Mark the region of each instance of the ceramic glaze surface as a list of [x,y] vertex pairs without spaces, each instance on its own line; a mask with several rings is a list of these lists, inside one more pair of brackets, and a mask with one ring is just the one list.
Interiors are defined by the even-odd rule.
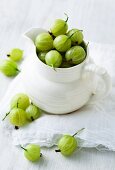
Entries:
[[28,94],[34,103],[38,106],[43,110],[50,113],[57,114],[64,114],[69,113],[78,109],[85,105],[89,100],[96,101],[102,98],[106,95],[107,95],[111,87],[111,81],[109,76],[104,68],[101,68],[95,65],[91,59],[89,58],[89,54],[87,53],[86,59],[80,64],[70,68],[56,68],[56,71],[39,60],[36,54],[36,49],[34,44],[35,38],[38,34],[42,32],[46,32],[47,31],[39,28],[33,28],[25,34],[26,36],[28,48],[28,53],[30,54],[26,61],[24,62],[22,70],[22,78],[25,89]]

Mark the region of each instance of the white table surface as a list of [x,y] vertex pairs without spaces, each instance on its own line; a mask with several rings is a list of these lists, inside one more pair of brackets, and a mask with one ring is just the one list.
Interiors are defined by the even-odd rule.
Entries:
[[[84,30],[85,38],[89,41],[104,43],[108,43],[115,44],[115,0],[10,0],[0,0],[0,57],[5,59],[5,54],[13,47],[19,47],[24,49],[25,41],[21,36],[28,28],[33,27],[40,27],[49,28],[50,25],[55,18],[64,18],[64,11],[69,15],[69,21],[70,27],[77,27]],[[12,145],[10,139],[5,136],[0,129],[0,170],[48,170],[103,170],[115,170],[115,152],[100,152],[94,149],[83,149],[75,153],[71,158],[66,158],[54,152],[54,148],[50,149],[43,148],[42,150],[44,157],[36,164],[31,163],[24,159],[23,154],[19,149]],[[12,79],[7,79],[0,73],[0,98],[2,98],[8,86]]]

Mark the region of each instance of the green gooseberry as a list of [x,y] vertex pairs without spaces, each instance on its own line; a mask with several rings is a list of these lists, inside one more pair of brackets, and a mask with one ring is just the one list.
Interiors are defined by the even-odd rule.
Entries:
[[61,19],[56,19],[52,25],[50,29],[52,34],[57,37],[57,36],[61,35],[66,34],[68,27],[67,20],[68,22],[68,17],[66,14],[67,18],[66,21],[65,21]]
[[60,52],[66,52],[71,46],[71,41],[70,37],[69,37],[65,35],[60,35],[58,36],[54,39],[54,40],[53,44],[57,51],[58,50]]
[[21,108],[21,109],[25,110],[30,104],[30,100],[28,96],[26,94],[22,93],[20,93],[16,94],[11,100],[11,102],[10,105],[11,109],[15,107]]
[[81,30],[75,29],[71,29],[73,30],[69,30],[67,34],[67,36],[71,36],[71,41],[73,42],[77,42],[77,44],[81,44],[83,40],[83,34]]
[[51,35],[49,33],[45,32],[45,33],[38,34],[38,35],[35,40],[35,44],[38,50],[40,51],[44,51],[51,50],[53,47],[53,39]]
[[25,148],[21,146],[21,147],[24,151],[24,155],[27,160],[34,162],[39,161],[39,160],[42,155],[40,152],[40,146],[35,144],[28,144]]
[[10,111],[9,115],[9,119],[11,124],[19,127],[25,125],[27,122],[26,116],[26,112],[23,110],[19,108],[14,108]]
[[71,60],[73,64],[77,65],[78,64],[79,64],[84,61],[84,60],[86,57],[86,53],[84,49],[80,46],[74,46],[72,47],[67,51],[65,55],[66,61],[70,61]]
[[0,71],[5,75],[9,77],[15,76],[20,72],[17,65],[14,61],[10,60],[0,60]]
[[73,64],[72,63],[67,61],[63,61],[60,67],[63,68],[69,68],[73,66]]
[[38,52],[38,57],[41,61],[45,63],[45,57],[47,53],[48,52],[40,52],[39,54]]
[[23,57],[23,50],[22,50],[18,48],[15,48],[11,50],[9,54],[6,55],[11,59],[16,62],[21,60]]
[[52,50],[48,52],[45,57],[46,64],[54,68],[56,68],[60,67],[60,66],[62,62],[62,58],[61,54],[57,51],[56,50]]
[[36,106],[32,104],[30,104],[26,109],[26,116],[29,121],[33,121],[38,118],[39,118],[41,114],[40,109]]
[[83,128],[79,130],[75,133],[75,134],[71,136],[72,135],[63,135],[60,139],[58,143],[58,150],[54,150],[57,152],[61,152],[61,154],[65,156],[69,156],[73,154],[73,153],[78,147],[78,142],[76,138],[75,140],[75,135],[76,135],[82,131],[83,130],[85,129]]
[[58,147],[60,151],[62,154],[62,155],[67,156],[69,156],[75,151],[78,146],[76,139],[72,136],[70,135],[65,135],[59,140],[58,145]]

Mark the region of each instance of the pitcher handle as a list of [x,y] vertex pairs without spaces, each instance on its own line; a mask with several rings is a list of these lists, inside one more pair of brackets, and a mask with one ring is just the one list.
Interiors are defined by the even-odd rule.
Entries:
[[[93,91],[92,91],[91,103],[92,103],[99,100],[102,99],[108,95],[110,91],[112,86],[112,81],[111,81],[111,78],[107,72],[105,68],[98,66],[94,62],[91,62],[91,63],[85,65],[85,67],[84,67],[84,71],[83,71],[84,73],[88,73],[92,75],[92,79],[91,79],[91,82],[93,80]],[[101,84],[99,84],[100,82],[99,80],[101,80]],[[101,87],[99,88],[99,85],[101,85]],[[103,84],[103,86],[101,84]],[[103,82],[103,83],[102,83]]]

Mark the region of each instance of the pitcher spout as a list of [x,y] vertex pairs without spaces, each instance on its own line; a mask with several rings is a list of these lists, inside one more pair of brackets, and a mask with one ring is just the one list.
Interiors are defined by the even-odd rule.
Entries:
[[38,28],[32,28],[28,30],[24,33],[24,37],[28,38],[29,39],[34,43],[37,36],[39,34],[43,32],[48,32],[44,29]]

